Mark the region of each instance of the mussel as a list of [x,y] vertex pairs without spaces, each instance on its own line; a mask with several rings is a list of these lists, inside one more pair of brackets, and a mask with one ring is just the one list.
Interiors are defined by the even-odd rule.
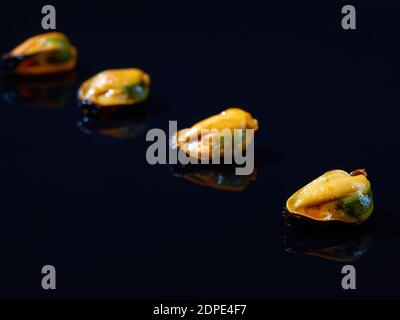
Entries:
[[183,150],[188,156],[198,159],[205,160],[217,157],[229,156],[238,151],[243,152],[252,141],[251,137],[247,140],[247,129],[258,130],[258,121],[253,118],[251,114],[239,108],[230,108],[217,115],[212,116],[195,124],[190,128],[180,130],[174,135],[171,141],[171,147]]
[[78,97],[83,108],[84,107],[93,107],[99,110],[112,110],[128,106],[139,103],[145,100],[149,94],[150,76],[142,70],[135,68],[127,68],[125,69],[116,69],[103,71],[92,77],[83,83],[79,88]]
[[54,74],[70,71],[75,68],[77,60],[77,50],[63,33],[55,32],[51,32],[34,36],[28,39],[19,45],[10,52],[2,56],[4,71],[8,74],[26,76],[36,76]]
[[334,170],[327,172],[302,188],[291,196],[287,201],[286,206],[285,215],[289,224],[296,220],[316,223],[321,224],[332,223],[346,225],[357,225],[367,220],[373,212],[373,197],[369,180],[367,178],[367,173],[363,168],[350,173],[340,170]]

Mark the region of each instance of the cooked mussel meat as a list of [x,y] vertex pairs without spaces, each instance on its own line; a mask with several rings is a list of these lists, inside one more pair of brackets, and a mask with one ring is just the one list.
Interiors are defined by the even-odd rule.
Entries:
[[210,117],[197,123],[190,128],[179,130],[172,139],[171,144],[172,148],[182,149],[188,156],[198,159],[211,159],[217,157],[222,157],[225,155],[230,155],[237,151],[243,152],[252,141],[253,136],[247,137],[248,128],[255,131],[258,129],[258,121],[253,118],[251,114],[239,108],[230,108],[218,114]]
[[295,193],[287,200],[285,213],[287,217],[303,219],[315,222],[338,222],[346,224],[359,224],[367,220],[373,212],[373,197],[369,180],[367,178],[367,173],[363,168],[350,173],[340,170],[329,171],[305,186]]
[[78,96],[82,106],[91,106],[103,110],[133,105],[141,102],[147,98],[149,94],[150,76],[142,70],[135,68],[127,68],[125,69],[116,69],[103,71],[92,77],[83,83],[79,89]]
[[70,42],[65,34],[57,32],[51,32],[34,36],[26,40],[15,48],[10,52],[2,56],[4,71],[8,74],[26,76],[36,76],[54,74],[70,71],[75,68],[77,60],[77,50]]

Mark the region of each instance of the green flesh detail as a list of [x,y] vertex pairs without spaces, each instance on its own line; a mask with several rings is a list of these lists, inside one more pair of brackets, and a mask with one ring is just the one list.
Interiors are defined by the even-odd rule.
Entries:
[[373,197],[372,192],[370,189],[367,193],[363,194],[358,194],[354,196],[343,199],[338,201],[338,208],[343,211],[347,215],[355,218],[361,222],[365,220],[369,217],[373,210]]
[[70,43],[66,40],[62,39],[55,38],[57,39],[49,39],[44,42],[44,47],[49,46],[55,44],[58,46],[58,50],[50,55],[48,58],[49,61],[55,63],[62,63],[67,61],[72,58],[71,57]]
[[141,83],[125,87],[125,91],[127,95],[130,99],[134,99],[137,102],[144,101],[142,100],[146,99],[149,94],[149,86],[142,82]]

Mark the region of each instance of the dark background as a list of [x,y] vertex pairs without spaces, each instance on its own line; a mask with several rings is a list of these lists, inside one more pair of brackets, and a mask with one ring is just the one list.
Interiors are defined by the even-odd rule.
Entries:
[[[60,108],[33,106],[26,102],[11,103],[3,98],[0,103],[0,298],[225,298],[399,298],[400,279],[398,190],[399,136],[400,5],[393,1],[242,1],[114,1],[103,2],[50,2],[57,8],[57,30],[66,33],[79,51],[79,66],[68,102]],[[260,128],[256,135],[257,178],[244,192],[234,193],[207,188],[173,176],[168,166],[149,166],[146,161],[145,131],[130,140],[83,133],[76,125],[81,116],[75,99],[77,87],[87,78],[104,69],[137,66],[147,71],[152,76],[151,97],[147,104],[146,130],[157,127],[167,129],[169,120],[178,120],[180,129],[233,105],[243,106],[259,120]],[[376,209],[365,230],[374,240],[366,255],[356,262],[357,290],[345,291],[340,286],[343,263],[285,251],[285,233],[281,213],[287,198],[300,187],[324,172],[336,168],[347,170],[367,168],[375,196]],[[41,32],[41,8],[47,1],[3,2],[0,17],[0,53],[6,53],[27,37]],[[357,31],[344,31],[341,27],[341,7],[353,3],[357,10]],[[41,267],[46,264],[55,265],[57,272],[57,290],[44,291],[41,287]],[[1,86],[6,93],[9,83],[2,78]]]

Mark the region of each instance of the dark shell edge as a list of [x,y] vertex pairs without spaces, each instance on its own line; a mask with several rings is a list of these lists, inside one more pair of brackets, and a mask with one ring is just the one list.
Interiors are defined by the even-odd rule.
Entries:
[[335,220],[333,221],[322,221],[316,220],[296,214],[292,213],[285,207],[282,213],[286,226],[294,229],[305,230],[327,229],[334,228],[342,228],[344,229],[353,228],[356,226],[360,225],[360,223],[347,223],[340,221]]
[[78,105],[84,114],[88,116],[97,116],[101,114],[129,113],[130,114],[138,113],[139,114],[144,112],[144,107],[145,101],[137,103],[129,104],[125,104],[105,107],[97,104],[88,99],[78,99]]

